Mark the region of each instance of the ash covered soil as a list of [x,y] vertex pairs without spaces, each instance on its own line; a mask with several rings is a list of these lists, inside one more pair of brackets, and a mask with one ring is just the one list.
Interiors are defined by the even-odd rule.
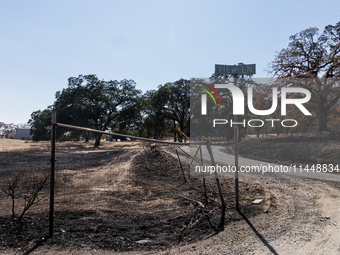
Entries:
[[[216,228],[220,222],[221,208],[215,180],[206,180],[208,199],[206,204],[203,189],[202,179],[189,179],[188,159],[180,153],[181,162],[187,182],[185,181],[178,160],[173,153],[167,153],[162,147],[134,142],[104,143],[101,149],[94,150],[83,146],[60,146],[57,155],[55,211],[55,225],[53,238],[42,240],[48,233],[48,186],[42,193],[45,197],[40,204],[33,207],[26,214],[21,224],[10,218],[10,200],[2,195],[0,199],[0,254],[20,254],[33,248],[33,254],[105,254],[110,253],[139,254],[336,254],[340,252],[340,183],[305,179],[283,178],[240,179],[240,213],[235,210],[234,179],[220,179],[226,204],[225,227],[224,231],[218,232]],[[0,152],[0,170],[1,180],[22,169],[44,173],[49,169],[49,152],[22,152]],[[339,143],[328,143],[319,142],[320,150],[326,151],[330,144],[337,150]],[[273,149],[267,149],[268,145],[276,142],[270,141],[261,148],[266,153],[273,153]],[[259,205],[251,202],[256,199],[264,199]],[[18,202],[18,209],[23,205]],[[249,139],[243,142],[254,142]]]
[[[164,151],[160,147],[148,144],[121,142],[109,148],[96,150],[85,148],[57,148],[55,205],[54,218],[54,237],[47,240],[48,230],[48,187],[43,190],[40,203],[31,207],[20,224],[16,219],[11,219],[11,210],[10,199],[2,194],[0,208],[0,234],[1,250],[8,253],[26,251],[43,242],[43,247],[98,250],[117,251],[166,251],[172,247],[183,246],[197,242],[215,233],[220,222],[221,207],[215,181],[207,179],[207,201],[206,203],[201,179],[190,179],[188,160],[182,156],[181,162],[185,176],[185,180],[178,160]],[[16,172],[24,170],[32,174],[42,174],[49,171],[49,152],[27,152],[0,152],[1,180],[6,179]],[[276,195],[258,181],[240,182],[240,193],[243,198],[240,205],[245,216],[250,218],[276,208]],[[225,221],[227,225],[231,222],[239,221],[243,218],[235,211],[233,179],[223,180],[222,187],[227,206]],[[258,205],[252,204],[253,199],[266,197],[266,201]],[[17,213],[23,206],[23,202],[19,199],[16,205]]]

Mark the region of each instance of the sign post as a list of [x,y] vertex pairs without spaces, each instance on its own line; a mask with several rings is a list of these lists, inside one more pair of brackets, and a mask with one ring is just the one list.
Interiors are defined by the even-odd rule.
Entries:
[[[234,78],[234,85],[237,86],[237,81],[239,76],[241,75],[245,75],[249,76],[255,74],[256,72],[256,65],[254,64],[250,64],[246,65],[241,63],[237,65],[220,65],[216,64],[215,67],[215,74],[220,75],[226,74],[227,75],[232,75]],[[235,165],[235,169],[236,167],[235,176],[235,207],[238,212],[239,210],[239,178],[238,173],[239,175],[238,160],[238,139],[240,134],[239,129],[237,122],[238,120],[238,116],[234,114],[234,123],[236,123],[234,127],[234,137]]]
[[[238,212],[239,210],[239,185],[238,174],[239,170],[238,165],[238,142],[239,130],[237,124],[236,125],[234,128],[234,145],[235,163],[236,170],[235,173],[235,207]],[[234,85],[237,86],[237,83],[238,75],[234,75]],[[234,122],[237,123],[238,119],[238,115],[234,115]]]

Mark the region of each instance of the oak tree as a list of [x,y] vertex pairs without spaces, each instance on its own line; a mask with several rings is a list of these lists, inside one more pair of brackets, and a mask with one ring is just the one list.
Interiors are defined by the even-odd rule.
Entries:
[[[106,81],[98,79],[96,75],[80,75],[77,77],[72,77],[68,79],[68,88],[62,90],[57,92],[54,107],[57,111],[57,120],[63,123],[68,124],[86,127],[99,130],[106,131],[119,122],[119,117],[123,117],[124,111],[136,102],[140,96],[141,92],[135,88],[135,82],[132,80],[123,80],[119,81],[115,80]],[[100,134],[95,134],[95,147],[99,146],[102,135]]]
[[319,121],[319,131],[327,131],[327,126],[328,116],[332,107],[338,103],[340,96],[340,87],[339,83],[340,73],[340,21],[335,26],[331,25],[326,26],[322,34],[320,36],[317,28],[309,28],[298,33],[290,37],[290,42],[287,48],[281,50],[270,64],[272,73],[277,77],[292,78],[309,78],[309,82],[303,82],[298,85],[309,90],[312,94],[312,98],[310,106],[314,112],[318,115]]

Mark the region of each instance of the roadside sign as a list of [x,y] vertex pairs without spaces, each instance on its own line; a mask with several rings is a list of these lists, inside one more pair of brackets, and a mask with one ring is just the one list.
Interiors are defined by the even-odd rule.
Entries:
[[242,64],[236,65],[220,65],[216,64],[215,67],[215,74],[219,75],[223,74],[240,75],[251,75],[256,73],[256,64],[252,64],[246,65]]
[[[256,64],[250,64],[246,65],[242,63],[237,64],[239,65],[220,65],[216,64],[215,67],[215,74],[217,75],[226,74],[233,75],[234,77],[234,85],[237,86],[237,77],[240,75],[252,75],[256,73]],[[235,205],[237,211],[239,211],[239,181],[238,154],[237,146],[238,144],[239,130],[237,126],[234,130],[234,140],[235,146],[234,144],[235,164],[236,169],[235,174]],[[237,123],[237,115],[234,115],[234,122]]]

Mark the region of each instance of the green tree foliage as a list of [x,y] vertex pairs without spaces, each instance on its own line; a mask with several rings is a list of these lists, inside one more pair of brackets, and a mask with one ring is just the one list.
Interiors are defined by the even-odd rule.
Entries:
[[118,121],[114,123],[111,127],[111,131],[122,134],[127,134],[137,136],[142,136],[145,134],[143,125],[145,117],[145,104],[146,106],[145,97],[143,96],[139,96],[137,100],[135,100],[133,104],[131,104],[123,109],[122,110],[119,115],[117,119]]
[[152,136],[156,138],[168,133],[173,132],[175,141],[178,133],[177,128],[179,128],[187,134],[185,135],[189,135],[189,131],[190,103],[189,86],[190,82],[187,80],[181,79],[174,82],[170,82],[163,85],[158,86],[158,90],[153,90],[147,91],[144,95],[145,112],[144,123],[143,122],[147,136]]
[[[178,123],[180,129],[188,136],[190,136],[189,129],[190,131],[190,121],[188,121],[190,114],[190,90],[189,92],[190,81],[182,79],[179,80],[172,83],[165,84],[165,87],[170,95],[168,103],[168,113],[167,115],[168,119],[172,120],[174,124]],[[178,137],[181,139],[181,136]],[[176,130],[173,131],[176,132]]]
[[312,78],[314,82],[305,84],[304,87],[312,93],[312,104],[310,105],[319,117],[319,131],[323,131],[327,130],[327,126],[328,116],[332,108],[338,103],[340,96],[339,80],[333,78],[340,78],[340,21],[334,26],[328,24],[321,35],[318,34],[318,28],[310,28],[302,31],[290,37],[290,42],[287,48],[281,50],[274,59],[271,64],[271,72],[278,77],[307,78]]
[[[72,77],[68,79],[68,87],[60,91],[56,92],[56,100],[53,107],[57,112],[57,122],[67,124],[91,128],[104,131],[111,130],[118,133],[159,138],[173,132],[176,140],[177,129],[179,128],[189,136],[190,100],[189,81],[181,79],[177,81],[164,84],[159,86],[157,90],[151,90],[142,95],[140,91],[135,88],[135,84],[132,80],[112,81],[99,80],[95,75],[81,75],[77,77]],[[50,140],[51,113],[51,108],[46,110],[33,112],[29,123],[31,127],[31,131],[34,140]],[[88,139],[90,134],[58,127],[57,130],[57,137],[59,140],[70,139],[77,140],[80,135]],[[101,135],[95,133],[96,147],[100,144]]]
[[162,86],[158,86],[158,90],[152,90],[148,91],[144,94],[145,110],[145,116],[143,125],[145,129],[147,137],[151,137],[158,138],[163,134],[168,133],[169,129],[167,118],[167,104],[170,96],[166,89]]
[[32,136],[32,140],[35,141],[50,140],[51,138],[50,127],[51,129],[51,109],[46,109],[42,111],[40,110],[36,111],[31,114],[31,117],[28,123],[30,126],[30,133]]
[[[135,82],[131,80],[124,80],[120,81],[114,80],[106,81],[98,79],[96,75],[81,75],[77,77],[72,77],[68,79],[68,88],[62,90],[56,93],[56,100],[54,106],[58,113],[57,120],[63,123],[91,128],[104,131],[108,130],[108,128],[119,127],[119,118],[138,101],[141,92],[135,88]],[[95,134],[95,148],[100,145],[101,134]]]

